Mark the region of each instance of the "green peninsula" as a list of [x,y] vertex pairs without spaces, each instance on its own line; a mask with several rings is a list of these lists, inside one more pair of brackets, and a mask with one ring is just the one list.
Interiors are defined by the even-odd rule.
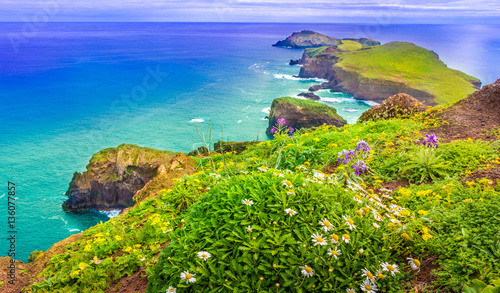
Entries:
[[[344,39],[333,45],[317,46],[306,48],[301,59],[290,64],[298,63],[302,65],[298,76],[306,78],[315,77],[327,79],[327,83],[310,88],[314,91],[321,88],[327,88],[352,94],[356,99],[371,100],[381,102],[390,96],[400,93],[405,93],[428,105],[452,103],[462,99],[481,87],[481,82],[476,78],[454,69],[449,68],[441,61],[436,53],[408,42],[392,42],[381,45],[374,45],[361,42],[356,39]],[[301,40],[301,44],[305,44],[305,40]]]

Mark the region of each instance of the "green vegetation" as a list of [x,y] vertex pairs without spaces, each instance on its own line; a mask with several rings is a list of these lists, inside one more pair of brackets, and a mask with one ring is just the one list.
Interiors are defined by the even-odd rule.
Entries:
[[305,99],[301,99],[289,97],[282,97],[274,100],[272,106],[274,108],[281,104],[289,104],[294,106],[299,107],[302,112],[307,113],[322,115],[326,116],[326,115],[334,117],[342,121],[346,121],[339,115],[338,116],[336,109],[327,105],[311,100]]
[[322,54],[324,51],[324,50],[328,48],[328,46],[323,46],[321,47],[313,48],[309,48],[305,49],[305,52],[308,57],[312,57],[316,55]]
[[342,43],[336,47],[344,51],[352,51],[361,49],[363,46],[363,45],[355,41],[349,40],[342,40]]
[[134,165],[137,164],[138,160],[151,160],[157,158],[159,159],[164,158],[168,158],[172,157],[174,153],[169,151],[163,151],[155,149],[145,147],[141,147],[133,144],[122,144],[117,147],[108,148],[100,151],[93,155],[90,161],[91,164],[106,161],[112,156],[116,156],[120,153],[120,159],[123,161],[131,161]]
[[[127,213],[88,229],[81,239],[68,246],[63,254],[55,255],[37,281],[24,292],[104,292],[110,288],[119,289],[118,279],[138,273],[149,280],[148,292],[163,292],[175,288],[179,292],[310,292],[317,291],[344,292],[348,287],[360,292],[360,286],[368,285],[382,292],[407,292],[414,289],[413,283],[420,266],[426,259],[435,257],[439,266],[433,273],[439,278],[423,290],[434,292],[467,290],[489,284],[494,289],[500,276],[499,258],[500,190],[488,178],[464,182],[463,177],[478,170],[491,168],[490,164],[500,164],[499,144],[480,140],[440,143],[435,151],[449,167],[444,175],[428,176],[422,185],[411,184],[392,192],[379,188],[386,182],[414,180],[418,182],[425,170],[417,170],[411,176],[399,169],[421,152],[422,130],[443,123],[434,118],[435,108],[422,114],[342,127],[321,126],[313,130],[299,130],[293,137],[277,134],[273,140],[259,143],[238,154],[230,152],[197,159],[201,167],[197,173],[179,178],[171,189],[164,190],[155,197],[139,203]],[[359,148],[361,138],[371,146],[363,156],[367,170],[356,176],[354,169],[337,161],[339,151]],[[307,105],[312,101],[293,99],[299,105]],[[368,276],[373,282],[363,284]]]
[[334,53],[343,60],[337,64],[337,65],[349,71],[354,71],[366,78],[375,79],[379,79],[404,83],[412,87],[429,93],[435,96],[435,101],[440,104],[444,104],[454,102],[464,98],[476,90],[470,81],[479,81],[475,78],[459,71],[448,68],[443,62],[439,60],[434,52],[412,44],[403,42],[392,42],[379,46],[373,47],[368,49],[355,51]]

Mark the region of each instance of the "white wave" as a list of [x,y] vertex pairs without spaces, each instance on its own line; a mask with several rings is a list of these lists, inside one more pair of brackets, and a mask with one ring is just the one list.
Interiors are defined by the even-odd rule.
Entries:
[[322,102],[333,103],[338,103],[342,102],[341,99],[335,98],[322,98],[320,99]]
[[368,105],[373,107],[374,106],[379,105],[379,103],[373,101],[369,101],[363,100],[359,102],[362,102]]
[[281,79],[291,80],[298,81],[309,81],[324,82],[328,82],[328,80],[319,78],[301,78],[296,76],[284,74],[274,74],[274,78]]
[[243,111],[244,111],[248,110],[251,106],[250,105],[248,106],[243,109]]
[[100,213],[110,218],[112,218],[118,216],[121,212],[123,210],[116,209],[115,210],[105,211],[97,211]]
[[205,121],[204,119],[200,118],[194,118],[196,119],[192,119],[188,122],[193,123],[201,123]]
[[262,112],[268,114],[270,114],[270,111],[271,107],[267,107],[263,109],[262,108]]
[[350,108],[346,108],[342,109],[343,111],[350,112],[358,112],[359,110],[358,109]]
[[242,121],[243,120],[238,120],[237,122],[239,125]]
[[1,198],[3,198],[6,194],[4,192],[0,197]]
[[66,226],[68,222],[63,218],[60,216],[54,216],[47,219],[57,220],[60,220],[64,222]]
[[80,231],[79,229],[69,229],[69,232],[73,232]]

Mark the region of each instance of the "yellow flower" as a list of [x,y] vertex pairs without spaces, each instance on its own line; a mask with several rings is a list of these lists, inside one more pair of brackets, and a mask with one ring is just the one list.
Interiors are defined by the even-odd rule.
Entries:
[[318,142],[319,142],[319,138],[314,138],[313,141]]
[[118,241],[122,240],[122,237],[118,235],[115,235],[115,239]]
[[418,214],[419,214],[423,216],[427,215],[428,213],[428,211],[420,210],[419,209]]
[[422,237],[425,241],[429,240],[430,239],[434,237],[430,234],[423,234]]
[[409,239],[410,241],[410,236],[406,233],[402,233],[401,236],[402,238],[408,241]]

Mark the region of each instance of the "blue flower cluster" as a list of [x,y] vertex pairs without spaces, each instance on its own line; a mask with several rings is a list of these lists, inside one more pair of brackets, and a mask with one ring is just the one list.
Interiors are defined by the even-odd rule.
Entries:
[[[270,131],[270,133],[274,135],[275,134],[277,133],[280,134],[284,132],[286,132],[286,130],[285,126],[286,122],[285,118],[278,118],[276,124]],[[295,129],[291,126],[289,126],[288,129],[289,138],[293,138],[293,136],[292,136],[295,131]]]
[[[368,143],[360,139],[357,146],[354,150],[348,149],[350,150],[344,150],[338,153],[338,163],[341,164],[347,165],[356,159],[360,156],[361,157],[363,153],[368,154],[371,149]],[[359,176],[366,171],[366,164],[363,160],[358,160],[350,167],[355,169],[355,174]]]
[[436,135],[431,135],[427,134],[425,139],[423,141],[423,145],[428,147],[433,148],[433,147],[438,148],[438,137],[437,139]]

